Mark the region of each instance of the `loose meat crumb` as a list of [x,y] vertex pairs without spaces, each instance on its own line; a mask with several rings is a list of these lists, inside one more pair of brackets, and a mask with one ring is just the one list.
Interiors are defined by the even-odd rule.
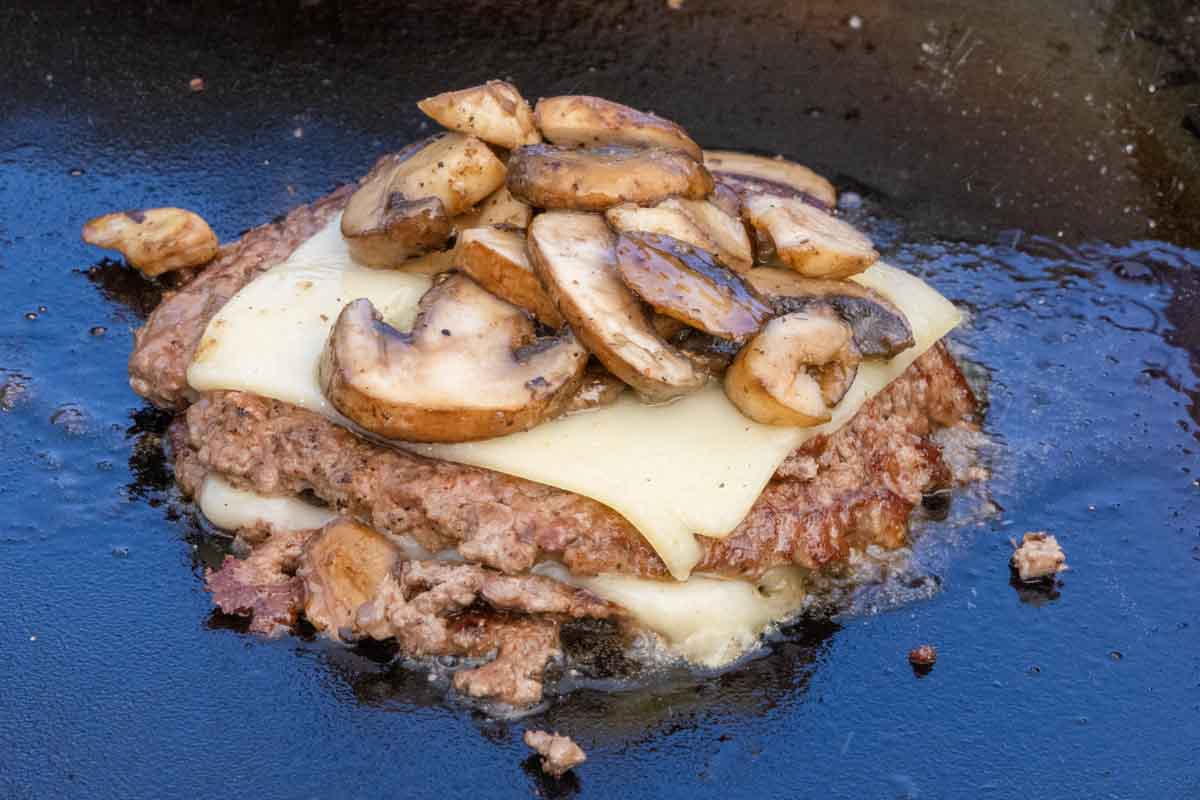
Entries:
[[303,598],[302,581],[294,575],[302,548],[312,532],[277,532],[257,547],[244,560],[227,556],[219,570],[206,570],[206,582],[215,604],[226,614],[249,616],[251,631],[273,635],[280,634],[295,624]]
[[1011,564],[1016,571],[1021,581],[1028,583],[1037,582],[1050,578],[1067,569],[1065,554],[1054,536],[1044,532],[1026,532],[1020,547],[1013,542],[1015,550],[1011,558]]
[[572,768],[586,761],[587,757],[584,751],[570,738],[566,736],[539,730],[531,730],[524,733],[524,743],[539,754],[542,770],[548,774],[559,777]]
[[930,673],[937,659],[937,650],[931,645],[927,644],[923,644],[909,651],[908,656],[908,660],[914,671],[921,675]]

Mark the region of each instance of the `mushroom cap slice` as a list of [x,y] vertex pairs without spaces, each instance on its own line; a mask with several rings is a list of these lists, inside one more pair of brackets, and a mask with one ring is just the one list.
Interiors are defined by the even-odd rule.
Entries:
[[702,151],[681,126],[667,119],[598,97],[579,95],[567,95],[541,99],[536,105],[534,116],[538,126],[547,140],[557,145],[580,146],[588,147],[606,144],[614,144],[675,149],[682,151],[698,162],[702,159]]
[[600,215],[558,211],[536,215],[529,228],[528,251],[536,274],[577,336],[606,368],[649,401],[664,401],[702,388],[706,378],[687,357],[666,343],[656,332],[641,303],[620,278],[616,265],[615,236]]
[[460,236],[454,252],[454,266],[496,296],[531,313],[542,323],[554,329],[562,328],[564,320],[533,271],[527,254],[525,237],[522,233],[494,228],[474,228],[463,232]]
[[305,588],[305,618],[317,629],[336,639],[347,638],[346,633],[354,630],[358,608],[374,600],[383,581],[392,571],[401,556],[401,548],[382,534],[348,517],[339,517],[330,521],[304,545],[296,574],[303,580]]
[[576,150],[542,144],[523,147],[512,152],[508,165],[508,187],[515,196],[538,208],[601,211],[622,203],[653,204],[675,194],[694,199],[704,198],[713,188],[712,178],[698,162],[680,151],[657,148],[647,149],[611,146],[585,150]]
[[392,267],[407,259],[444,246],[452,231],[451,217],[467,211],[502,185],[505,177],[505,167],[481,140],[452,132],[441,135],[380,158],[352,196],[342,217],[341,228],[352,257],[367,266]]
[[499,436],[528,429],[560,412],[577,388],[587,361],[587,354],[568,330],[556,338],[536,339],[532,320],[520,309],[492,295],[465,276],[455,275],[429,290],[421,300],[412,332],[402,333],[382,320],[369,300],[358,299],[345,307],[334,325],[320,363],[318,375],[323,392],[336,409],[363,428],[382,437],[421,442],[461,442]]
[[807,309],[815,305],[827,305],[852,327],[855,345],[864,358],[891,358],[914,344],[913,330],[903,312],[880,294],[855,282],[806,278],[791,270],[779,268],[761,267],[746,273],[746,279],[773,308],[780,315]]
[[754,195],[744,199],[745,214],[760,237],[768,237],[773,244],[779,259],[792,269],[807,277],[824,278],[845,278],[863,271],[880,258],[869,238],[847,223],[798,198],[786,198],[764,195]]
[[749,239],[740,219],[730,216],[710,202],[670,198],[652,207],[644,207],[633,204],[624,204],[608,209],[606,219],[617,232],[642,232],[667,235],[710,252],[731,269],[743,272],[752,266],[752,257]]
[[744,198],[753,194],[766,194],[784,197],[809,197],[827,209],[835,207],[837,200],[836,190],[828,180],[807,167],[779,157],[771,158],[732,151],[706,150],[704,154],[704,163],[717,181],[732,189]]
[[586,370],[581,384],[565,410],[565,414],[573,414],[609,405],[615,402],[626,389],[626,384],[599,364],[589,365]]
[[831,420],[831,407],[842,398],[856,374],[859,357],[853,346],[850,326],[833,316],[797,312],[773,319],[739,353],[725,373],[724,387],[727,397],[746,416],[762,424],[809,427]]
[[616,248],[618,270],[627,286],[660,313],[721,338],[743,341],[756,333],[773,314],[772,310],[738,274],[724,267],[708,252],[667,235],[647,233],[623,233],[618,238]]
[[499,226],[524,230],[528,225],[532,217],[532,210],[530,206],[513,196],[506,186],[502,186],[486,198],[472,210],[455,217],[452,221],[456,233],[472,228],[494,226]]
[[449,129],[476,136],[484,141],[506,149],[513,149],[522,145],[539,143],[541,139],[528,103],[513,84],[503,81],[493,80],[481,85],[436,95],[417,102],[418,108],[428,116]]
[[203,265],[215,258],[219,250],[218,239],[206,221],[196,213],[185,209],[169,207],[111,213],[92,219],[86,223],[82,231],[82,237],[88,244],[120,251],[128,263],[148,277],[155,277],[166,272]]

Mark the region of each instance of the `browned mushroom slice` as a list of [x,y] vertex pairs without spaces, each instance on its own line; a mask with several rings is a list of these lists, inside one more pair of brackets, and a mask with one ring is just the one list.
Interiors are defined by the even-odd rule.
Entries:
[[455,249],[454,265],[496,296],[530,312],[542,323],[557,330],[564,324],[562,317],[532,270],[527,254],[525,236],[520,233],[493,228],[476,228],[462,232]]
[[627,385],[599,364],[590,364],[586,370],[580,387],[572,398],[564,413],[570,414],[610,405],[625,391]]
[[488,293],[466,276],[456,275],[435,286],[422,298],[412,331],[404,334],[382,321],[369,300],[358,299],[344,308],[332,330],[317,372],[323,392],[337,410],[365,429],[384,437],[419,442],[459,442],[495,437],[530,428],[561,412],[579,384],[588,356],[569,331],[555,338],[536,339],[533,322],[522,310]]
[[546,212],[535,217],[529,228],[528,248],[533,268],[557,306],[578,337],[606,368],[650,401],[664,401],[702,388],[706,378],[687,358],[665,342],[654,329],[640,301],[622,281],[616,268],[615,236],[600,215],[574,212]]
[[710,202],[670,198],[652,207],[644,207],[633,204],[624,204],[608,209],[605,217],[617,232],[642,232],[667,235],[713,253],[723,264],[740,272],[749,269],[752,263],[749,238],[740,219],[730,216]]
[[835,189],[829,181],[805,166],[781,158],[771,158],[730,151],[709,151],[704,151],[704,163],[718,182],[732,189],[744,198],[754,194],[764,194],[783,197],[807,197],[829,210],[836,205],[837,197]]
[[341,228],[352,257],[360,263],[374,267],[395,267],[407,259],[444,246],[452,231],[451,217],[467,211],[502,185],[506,168],[478,138],[452,133],[432,138],[380,159],[351,198],[342,217]]
[[474,209],[453,218],[452,222],[456,234],[471,228],[495,226],[525,230],[532,216],[532,210],[529,205],[515,198],[505,186],[501,186]]
[[746,416],[763,424],[809,427],[831,420],[831,408],[844,396],[857,372],[859,356],[853,345],[850,327],[834,316],[798,312],[773,319],[739,353],[725,374],[724,386],[727,397]]
[[667,119],[598,97],[569,95],[542,99],[537,104],[534,114],[536,122],[546,139],[554,144],[585,147],[608,144],[669,148],[682,151],[697,161],[702,160],[702,151],[681,126]]
[[305,617],[318,630],[335,639],[353,638],[350,633],[355,627],[356,613],[362,605],[374,600],[383,581],[391,573],[401,554],[400,548],[385,536],[347,517],[340,517],[331,521],[307,542],[301,554],[297,575],[303,580],[305,588]]
[[721,338],[743,341],[758,331],[773,312],[736,273],[724,267],[706,251],[667,235],[644,233],[627,233],[619,235],[616,247],[618,267],[621,277],[631,289],[660,313]]
[[806,278],[786,268],[755,268],[745,275],[746,279],[767,301],[778,315],[786,314],[807,309],[815,305],[829,305],[852,327],[855,344],[864,358],[891,358],[914,344],[913,332],[905,315],[882,295],[855,282]]
[[115,249],[122,253],[128,263],[148,277],[155,277],[166,272],[203,265],[215,258],[219,250],[218,239],[205,220],[194,212],[178,208],[154,208],[111,213],[92,219],[85,224],[81,235],[86,243],[109,249]]
[[508,187],[515,196],[539,208],[601,211],[622,203],[652,204],[673,195],[702,199],[714,187],[711,177],[699,163],[680,151],[659,148],[643,149],[614,146],[585,150],[575,150],[547,145],[531,145],[514,150],[509,161]]
[[755,194],[744,199],[745,213],[759,237],[769,237],[780,260],[803,276],[819,278],[843,278],[862,272],[878,260],[879,255],[868,238],[852,226],[800,199]]
[[418,108],[427,115],[449,129],[476,136],[486,142],[508,149],[541,141],[528,103],[514,85],[507,82],[494,80],[479,86],[443,93],[417,102]]

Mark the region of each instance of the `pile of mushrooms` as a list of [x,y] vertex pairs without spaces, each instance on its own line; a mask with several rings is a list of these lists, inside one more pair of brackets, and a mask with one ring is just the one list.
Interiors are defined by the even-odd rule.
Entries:
[[494,80],[484,85],[430,97],[417,105],[449,131],[379,159],[350,200],[340,225],[352,258],[368,267],[436,273],[411,332],[389,326],[365,298],[347,304],[332,330],[318,371],[323,390],[333,406],[360,426],[381,436],[409,441],[446,442],[484,439],[523,430],[565,413],[612,401],[626,385],[645,402],[665,402],[701,389],[710,379],[721,379],[728,399],[748,418],[771,425],[814,426],[829,420],[865,358],[889,359],[914,343],[905,315],[881,296],[847,279],[879,259],[869,239],[832,213],[837,198],[831,183],[798,163],[727,151],[703,151],[678,124],[595,96],[542,98],[533,110],[512,84]]

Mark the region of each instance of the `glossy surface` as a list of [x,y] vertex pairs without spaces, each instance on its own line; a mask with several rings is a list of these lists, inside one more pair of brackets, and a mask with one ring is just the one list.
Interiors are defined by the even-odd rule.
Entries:
[[[101,797],[253,794],[259,797],[404,796],[921,797],[1188,797],[1200,791],[1194,744],[1200,725],[1200,440],[1200,255],[1197,234],[1197,22],[1186,2],[1139,4],[931,3],[916,11],[887,3],[713,4],[689,0],[675,13],[662,4],[481,4],[474,15],[453,7],[267,3],[255,11],[137,4],[132,11],[20,1],[1,8],[0,93],[0,568],[0,797]],[[887,258],[918,272],[973,313],[955,345],[987,375],[995,515],[959,495],[944,521],[925,524],[917,565],[856,600],[856,613],[802,625],[746,666],[714,678],[665,672],[644,689],[606,693],[610,683],[568,677],[566,698],[528,721],[490,721],[442,700],[444,683],[319,641],[250,639],[212,613],[198,573],[218,552],[174,495],[158,446],[166,417],[145,407],[123,382],[130,330],[154,300],[138,277],[77,240],[85,219],[114,209],[176,204],[201,212],[223,240],[367,170],[379,152],[428,133],[413,100],[495,76],[511,76],[529,98],[572,91],[605,95],[680,121],[701,145],[785,151],[864,199],[850,218],[870,233]],[[1058,535],[1072,567],[1052,593],[1010,587],[1007,538],[1041,528]],[[519,738],[525,726],[558,728],[585,746],[590,760],[563,781],[543,781]],[[939,650],[932,673],[917,679],[905,655],[924,642]],[[621,674],[616,654],[582,649],[584,662]]]

